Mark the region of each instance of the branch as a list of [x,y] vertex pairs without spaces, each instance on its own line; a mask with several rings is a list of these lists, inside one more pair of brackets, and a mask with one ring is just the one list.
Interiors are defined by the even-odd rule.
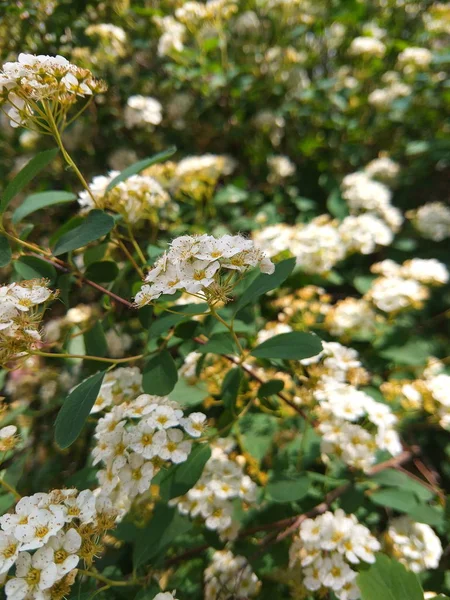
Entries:
[[91,287],[109,296],[116,302],[123,305],[129,309],[133,309],[134,305],[127,300],[119,296],[102,286],[88,279],[78,272],[73,271],[66,263],[58,259],[50,259],[37,254],[31,254],[37,257],[51,265],[59,271],[67,274],[71,274],[78,278],[82,282]]

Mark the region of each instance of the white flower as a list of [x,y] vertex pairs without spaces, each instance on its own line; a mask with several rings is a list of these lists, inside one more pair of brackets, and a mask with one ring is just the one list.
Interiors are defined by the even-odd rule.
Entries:
[[43,592],[51,587],[57,579],[57,568],[54,562],[54,553],[52,548],[48,547],[44,547],[37,550],[32,557],[28,552],[21,552],[16,563],[16,576],[7,582],[5,588],[6,595],[9,600],[22,600],[25,598],[34,598],[37,600],[44,600],[45,597]]
[[[191,449],[191,442],[185,440],[182,432],[177,429],[169,429],[165,431],[166,435],[166,440],[162,443],[158,452],[159,457],[165,460],[170,460],[176,464],[183,462],[187,459]],[[156,437],[159,434],[155,434]]]
[[78,532],[73,528],[71,528],[65,532],[61,531],[51,538],[48,543],[49,547],[53,548],[54,552],[54,560],[57,570],[58,579],[64,576],[75,568],[79,562],[79,558],[76,554],[81,547],[82,539]]
[[127,464],[119,471],[119,478],[126,486],[128,493],[133,496],[137,495],[139,493],[141,494],[149,490],[152,479],[154,475],[154,467],[152,463],[144,460],[142,456],[138,454],[131,454],[128,458]]
[[186,432],[193,437],[200,437],[204,431],[206,424],[206,415],[199,412],[194,412],[196,413],[191,413],[188,417],[182,420],[181,424]]
[[386,46],[379,40],[373,37],[360,36],[353,39],[349,50],[350,54],[355,55],[361,55],[381,57],[385,54]]
[[389,227],[380,218],[369,213],[356,216],[349,216],[344,219],[339,227],[339,234],[348,251],[355,251],[364,254],[370,254],[374,252],[377,246],[387,246],[391,244],[393,240],[393,234]]
[[56,506],[51,506],[50,509],[35,508],[28,516],[25,524],[18,523],[13,532],[15,536],[22,544],[22,550],[30,550],[42,547],[48,541],[50,537],[56,534],[65,525],[65,516],[62,507]]
[[433,59],[433,55],[431,51],[425,48],[411,46],[406,48],[399,54],[397,59],[399,64],[404,67],[411,67],[411,66],[423,68],[427,68]]
[[374,281],[366,297],[372,301],[376,307],[385,312],[396,312],[404,309],[420,307],[423,301],[427,299],[428,295],[427,289],[417,282],[409,279],[405,279],[401,277],[392,276],[390,277],[381,277]]
[[13,534],[8,534],[0,530],[0,575],[7,572],[16,561],[19,554],[19,550],[21,549],[21,544],[16,538]]
[[162,106],[159,101],[151,97],[147,97],[140,95],[136,95],[128,98],[124,114],[125,126],[129,128],[140,126],[141,127],[147,124],[154,125],[160,124],[162,120]]
[[145,278],[145,282],[151,284],[142,286],[141,291],[135,296],[135,302],[139,307],[149,303],[163,294],[172,294],[179,290],[184,290],[189,293],[199,295],[206,300],[217,292],[222,299],[233,287],[228,276],[226,285],[221,282],[222,269],[229,270],[245,271],[250,267],[259,266],[262,272],[273,273],[274,265],[267,260],[263,253],[255,249],[252,242],[240,236],[224,236],[218,239],[207,235],[200,236],[181,236],[173,241],[167,253],[160,257]]
[[421,235],[425,238],[438,242],[450,237],[450,207],[441,202],[436,201],[425,204],[415,211],[408,212],[407,216],[412,219],[413,224]]
[[81,524],[91,523],[94,519],[96,514],[95,501],[95,495],[89,490],[83,490],[75,497],[69,497],[65,499],[64,503],[67,508],[67,519],[69,522],[74,519],[78,519]]
[[387,531],[387,539],[392,545],[396,558],[411,570],[415,572],[420,572],[429,569],[436,569],[438,565],[443,552],[443,548],[439,539],[430,526],[412,521],[409,517],[403,516],[392,520]]
[[129,441],[129,445],[132,450],[146,459],[150,459],[159,454],[161,447],[165,442],[167,437],[164,430],[159,431],[153,426],[142,420],[135,428],[130,431]]

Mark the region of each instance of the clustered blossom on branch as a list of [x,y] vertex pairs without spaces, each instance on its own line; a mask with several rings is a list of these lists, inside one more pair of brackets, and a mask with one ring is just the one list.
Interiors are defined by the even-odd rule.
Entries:
[[301,524],[298,534],[290,548],[290,565],[291,569],[301,568],[303,579],[303,585],[306,590],[315,592],[332,590],[340,600],[357,600],[361,596],[355,580],[358,572],[350,567],[363,563],[373,563],[375,559],[375,553],[380,550],[380,544],[365,526],[361,525],[354,515],[347,516],[343,510],[339,509],[334,512],[327,512],[313,519],[305,519]]
[[239,235],[228,235],[218,238],[205,234],[196,236],[182,236],[173,240],[168,251],[158,259],[152,269],[145,278],[146,283],[136,295],[135,302],[138,308],[148,304],[163,294],[173,294],[178,291],[183,291],[201,298],[208,302],[214,302],[218,300],[226,301],[228,295],[236,284],[238,277],[253,267],[259,267],[263,273],[273,273],[274,265],[262,252],[255,247],[253,242]]
[[44,600],[61,600],[66,597],[75,579],[77,567],[80,561],[89,566],[102,550],[102,536],[109,530],[114,528],[117,514],[106,499],[97,499],[90,490],[79,491],[73,488],[60,490],[54,490],[49,493],[38,493],[20,499],[13,512],[0,516],[0,574],[6,574],[12,566],[16,566],[15,575],[6,582],[5,589],[6,597],[10,600],[21,600],[25,598],[32,598]]
[[17,62],[8,62],[4,64],[0,74],[0,105],[7,103],[9,107],[8,114],[12,127],[27,126],[37,129],[45,133],[47,117],[43,117],[40,107],[40,103],[47,103],[51,112],[55,110],[57,105],[64,108],[63,112],[67,112],[79,97],[89,96],[105,91],[106,87],[103,83],[95,79],[89,70],[77,67],[61,56],[34,55],[21,53]]
[[192,449],[192,438],[199,438],[206,427],[206,416],[202,413],[198,412],[185,415],[179,404],[166,398],[142,393],[142,375],[137,368],[118,368],[107,375],[102,385],[92,413],[105,412],[96,425],[94,436],[96,443],[92,451],[93,465],[102,463],[103,469],[97,473],[101,497],[108,498],[123,515],[129,510],[134,499],[148,491],[154,476],[163,468],[186,461]]
[[212,455],[206,464],[201,477],[195,485],[183,497],[172,499],[171,504],[176,505],[181,514],[187,514],[194,518],[199,517],[205,521],[205,525],[209,530],[217,531],[222,539],[235,539],[240,525],[233,517],[233,510],[235,499],[250,503],[255,501],[257,489],[255,484],[245,472],[239,461],[239,457],[232,458],[230,454],[234,445],[232,439],[218,439],[212,449]]
[[39,327],[43,314],[37,307],[47,301],[56,297],[55,293],[48,289],[46,280],[25,280],[19,283],[13,283],[0,287],[0,365],[4,365],[11,359],[23,357],[39,343],[41,339]]
[[112,171],[106,176],[95,176],[89,186],[90,192],[84,191],[79,193],[78,199],[82,213],[86,213],[95,208],[110,210],[122,215],[128,223],[135,224],[144,219],[149,219],[159,224],[164,220],[176,216],[178,207],[172,202],[168,194],[153,177],[146,175],[134,175],[119,183],[112,190],[107,190],[108,185],[120,172]]
[[417,573],[429,569],[436,569],[438,565],[443,552],[441,541],[428,524],[414,522],[409,516],[396,517],[391,521],[385,534],[386,544],[394,556],[410,570]]
[[235,556],[228,550],[214,552],[211,563],[204,572],[205,588],[205,600],[227,600],[230,598],[237,600],[246,600],[257,596],[261,586],[261,584],[245,557],[241,556]]

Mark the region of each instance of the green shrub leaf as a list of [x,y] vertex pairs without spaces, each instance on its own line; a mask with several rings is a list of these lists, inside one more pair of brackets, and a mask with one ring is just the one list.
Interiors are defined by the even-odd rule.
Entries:
[[12,199],[41,171],[53,160],[59,151],[59,148],[43,151],[32,158],[9,183],[3,193],[0,203],[0,214],[4,212]]
[[250,354],[258,358],[279,359],[288,359],[299,360],[311,357],[319,354],[322,350],[322,344],[320,338],[316,335],[303,332],[290,332],[275,336],[267,340],[255,348]]
[[357,578],[357,583],[361,592],[361,600],[423,600],[424,596],[424,592],[416,575],[408,570],[400,563],[382,554],[378,554],[375,563],[371,565],[369,569],[360,573]]
[[46,278],[52,283],[57,279],[57,271],[53,265],[37,257],[31,256],[21,256],[18,260],[14,261],[14,268],[19,275],[24,279]]
[[296,262],[295,258],[289,258],[275,265],[275,269],[274,273],[270,275],[266,274],[259,274],[244,292],[234,307],[234,313],[236,313],[249,304],[253,303],[262,295],[273,289],[280,287],[283,282],[287,279],[293,270]]
[[70,392],[58,414],[55,424],[55,440],[59,447],[63,449],[69,447],[79,436],[86,420],[96,400],[105,374],[105,372],[101,371],[86,379]]
[[64,191],[50,191],[33,194],[27,197],[18,208],[14,211],[12,218],[13,223],[18,223],[24,218],[40,209],[59,204],[70,202],[76,200],[76,195],[72,193]]
[[114,226],[115,222],[113,217],[102,211],[98,210],[92,210],[81,224],[62,235],[56,243],[52,253],[56,256],[63,254],[87,245],[91,242],[96,241],[110,232]]
[[0,235],[0,268],[6,267],[11,261],[12,255],[10,245],[8,239],[4,236]]
[[163,396],[167,395],[173,390],[178,379],[177,369],[173,358],[167,350],[164,350],[155,356],[149,359],[143,369],[143,388],[145,393]]
[[175,146],[170,146],[168,149],[153,156],[134,163],[125,169],[110,182],[106,189],[107,192],[112,190],[117,185],[121,182],[149,167],[156,163],[161,162],[172,156],[177,150]]
[[311,485],[309,478],[305,476],[295,477],[276,477],[267,484],[267,492],[273,501],[279,503],[285,503],[300,500],[307,495]]

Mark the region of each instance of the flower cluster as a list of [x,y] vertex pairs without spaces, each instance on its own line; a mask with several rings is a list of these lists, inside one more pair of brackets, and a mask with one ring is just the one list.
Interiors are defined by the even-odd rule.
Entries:
[[350,254],[356,252],[363,254],[369,254],[375,252],[378,246],[389,246],[393,240],[393,234],[391,228],[377,215],[368,213],[355,216],[348,216],[340,223],[330,220],[328,216],[322,215],[306,225],[299,225],[291,226],[284,224],[271,225],[253,234],[254,239],[268,255],[272,257],[288,249],[295,257],[298,265],[305,273],[327,273],[340,261]]
[[236,600],[245,600],[257,596],[261,585],[257,577],[251,568],[244,556],[234,556],[229,550],[223,550],[214,552],[211,563],[205,570],[204,574],[205,586],[205,600],[227,600],[232,597]]
[[427,286],[436,286],[446,284],[450,278],[446,266],[435,259],[423,259],[415,258],[407,261],[400,265],[389,259],[372,265],[371,272],[382,275],[373,282],[365,297],[369,300],[379,309],[387,313],[397,312],[409,308],[420,308],[429,295]]
[[106,499],[99,499],[89,490],[80,491],[73,488],[35,494],[21,498],[16,505],[13,513],[6,514],[0,517],[0,574],[5,574],[15,565],[15,575],[6,582],[5,591],[7,599],[37,598],[53,600],[60,600],[66,596],[75,578],[75,570],[81,559],[87,565],[91,565],[95,556],[102,550],[101,537],[115,525],[116,513]]
[[233,449],[233,440],[219,439],[212,449],[212,455],[206,464],[201,477],[195,485],[188,491],[186,495],[171,501],[178,509],[181,514],[187,514],[193,517],[201,517],[205,522],[207,528],[218,532],[222,539],[235,539],[240,524],[233,518],[233,502],[237,499],[246,502],[254,502],[256,495],[256,486],[249,476],[244,473],[242,462],[238,457],[231,458],[230,454]]
[[181,160],[176,166],[174,177],[171,183],[171,187],[175,195],[181,197],[190,197],[197,201],[209,200],[220,178],[230,174],[234,169],[236,165],[234,160],[227,156],[221,156],[210,154],[205,154],[201,156],[187,157]]
[[27,280],[20,283],[14,283],[0,287],[0,365],[5,365],[9,360],[25,356],[30,352],[41,339],[39,327],[43,314],[37,307],[49,300],[55,298],[57,294],[48,289],[46,280]]
[[[90,96],[105,90],[105,85],[94,78],[89,70],[79,68],[60,56],[31,55],[22,53],[18,56],[18,61],[5,63],[0,73],[0,102],[9,104],[8,116],[13,127],[26,126],[46,132],[47,122],[52,110],[51,105],[56,104],[64,108],[65,112],[76,102],[78,97]],[[42,122],[42,116],[37,103],[43,103],[46,116]]]
[[301,565],[303,580],[303,587],[307,590],[315,592],[332,590],[339,600],[356,600],[361,596],[356,581],[357,571],[350,567],[363,563],[372,563],[376,560],[374,554],[380,549],[380,545],[376,538],[372,536],[367,528],[359,523],[354,515],[347,516],[342,510],[338,509],[333,513],[328,511],[314,519],[305,519],[301,524],[298,534],[290,548],[290,564],[291,568]]
[[264,253],[257,249],[252,242],[239,235],[232,236],[228,235],[218,238],[205,234],[197,236],[182,236],[173,240],[168,251],[156,261],[155,265],[145,278],[145,282],[151,285],[143,285],[135,298],[136,304],[140,307],[150,303],[163,294],[173,294],[180,290],[200,297],[209,302],[215,301],[219,299],[225,301],[236,283],[236,277],[240,276],[252,267],[259,267],[263,273],[272,273],[274,269],[273,263],[265,257]]
[[84,214],[94,208],[107,209],[121,214],[128,223],[135,224],[145,219],[152,220],[160,225],[166,219],[176,216],[177,208],[161,185],[153,177],[146,175],[134,175],[119,183],[111,191],[106,188],[119,173],[112,170],[107,176],[98,176],[93,179],[89,187],[90,193],[86,191],[79,192],[78,201]]
[[358,336],[363,338],[372,333],[376,325],[378,318],[370,303],[365,299],[352,298],[350,297],[339,301],[328,310],[325,320],[325,325],[331,334],[346,339],[351,339]]
[[100,483],[100,495],[112,500],[117,508],[123,513],[128,511],[134,498],[148,491],[153,478],[163,466],[184,462],[189,456],[192,446],[191,438],[199,438],[206,427],[206,416],[202,413],[192,413],[186,417],[177,403],[166,398],[141,393],[142,376],[137,368],[120,368],[109,373],[105,378],[92,412],[108,411],[97,422],[94,435],[96,444],[92,451],[93,464],[103,463],[104,468],[96,474]]
[[392,520],[386,532],[385,537],[388,548],[395,558],[405,565],[410,570],[417,573],[429,569],[436,569],[438,565],[443,552],[441,541],[430,526],[422,523],[416,523],[406,516],[402,516]]
[[160,124],[162,120],[162,105],[155,99],[151,97],[147,97],[140,95],[135,95],[128,98],[126,107],[124,113],[124,120],[127,128],[154,126]]
[[394,456],[400,453],[402,449],[399,437],[395,429],[397,418],[387,404],[377,401],[357,387],[368,384],[369,375],[362,365],[357,351],[336,342],[323,341],[323,349],[318,355],[300,361],[301,368],[298,372],[304,384],[298,390],[297,402],[303,405],[314,407],[318,422],[317,430],[322,436],[321,445],[322,457],[325,462],[329,461],[331,456],[337,456],[345,463],[353,467],[366,471],[377,461],[377,452],[384,449]]
[[406,215],[412,222],[417,231],[425,238],[438,242],[442,241],[450,237],[450,208],[443,203],[438,201],[425,204],[416,210],[408,211]]
[[381,389],[388,402],[399,401],[405,410],[413,411],[424,410],[430,415],[430,419],[434,422],[438,422],[443,429],[450,430],[450,376],[444,370],[445,368],[444,363],[434,358],[430,358],[427,367],[424,369],[421,377],[414,380],[398,379],[392,379],[382,384]]
[[352,214],[366,213],[375,215],[382,219],[392,232],[396,233],[404,220],[399,210],[391,204],[392,192],[386,184],[394,182],[398,172],[398,165],[385,157],[382,163],[379,159],[368,164],[365,170],[352,173],[344,177],[341,183],[342,196],[348,204],[349,209]]

